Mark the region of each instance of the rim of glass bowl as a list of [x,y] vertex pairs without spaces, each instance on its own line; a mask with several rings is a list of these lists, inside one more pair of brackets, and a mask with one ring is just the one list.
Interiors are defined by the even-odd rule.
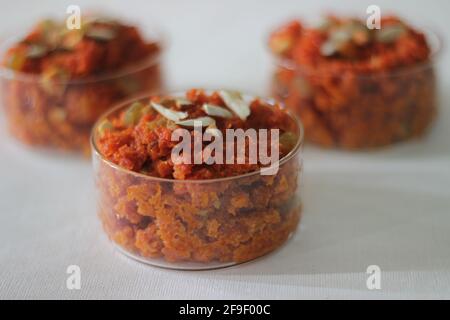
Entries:
[[[98,148],[96,143],[97,129],[100,123],[122,108],[135,101],[148,98],[154,95],[143,94],[136,97],[131,98],[121,102],[116,105],[103,114],[97,121],[92,128],[90,139],[92,153],[92,157],[96,156],[111,167],[122,172],[146,179],[162,182],[173,183],[191,183],[196,184],[220,182],[234,180],[259,175],[264,168],[254,171],[239,175],[221,178],[205,179],[191,179],[181,180],[164,178],[152,176],[129,170],[120,166],[105,158]],[[294,122],[298,130],[299,137],[293,149],[285,156],[279,160],[278,167],[280,168],[300,152],[304,141],[304,127],[299,117],[286,108],[284,104],[281,102],[272,98],[262,97],[241,93],[247,99],[259,99],[272,106],[276,103],[285,111]],[[172,93],[164,94],[164,96],[184,96],[185,92],[174,92]],[[204,90],[208,94],[218,90]]]
[[[159,48],[158,52],[149,57],[133,63],[117,70],[102,73],[90,76],[64,81],[64,84],[69,85],[80,85],[113,80],[135,74],[158,64],[161,60],[163,53],[168,49],[168,37],[165,31],[158,26],[143,27],[138,24],[138,28],[144,40],[148,42],[153,42],[157,44]],[[36,83],[41,81],[41,74],[33,74],[24,72],[16,71],[10,68],[0,65],[0,79],[16,80],[26,82]],[[7,50],[13,45],[22,39],[26,33],[19,33],[11,36],[3,37],[0,43],[0,59],[2,59]],[[131,23],[125,19],[118,18],[118,22],[126,24]],[[115,16],[107,15],[107,17],[116,18]]]
[[[426,61],[412,65],[412,66],[396,70],[387,71],[380,73],[367,73],[354,75],[357,78],[388,78],[413,74],[431,68],[441,57],[444,46],[444,40],[440,33],[435,31],[435,29],[427,26],[413,25],[412,27],[416,30],[422,32],[425,36],[428,44],[431,48],[431,52],[429,57]],[[266,35],[265,47],[269,54],[273,64],[289,70],[301,72],[307,75],[324,76],[329,75],[329,73],[323,70],[317,71],[312,67],[306,67],[299,65],[291,59],[281,57],[272,52],[269,46],[270,37],[275,31],[279,29],[281,25],[278,25],[278,27],[270,29],[273,30]],[[352,70],[351,66],[348,70]]]

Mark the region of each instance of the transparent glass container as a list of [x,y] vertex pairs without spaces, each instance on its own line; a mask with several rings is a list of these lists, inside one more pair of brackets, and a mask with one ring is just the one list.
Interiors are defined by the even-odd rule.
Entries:
[[[147,92],[156,93],[163,90],[164,84],[161,66],[161,61],[165,48],[165,43],[161,33],[155,29],[150,32],[141,31],[144,39],[157,44],[160,50],[149,57],[138,62],[134,62],[119,70],[77,79],[64,80],[56,78],[49,83],[42,75],[19,72],[0,66],[0,98],[8,129],[12,136],[24,143],[33,147],[76,151],[88,155],[90,150],[89,138],[92,127],[100,115],[122,99],[127,98]],[[2,42],[0,49],[0,56],[4,55],[7,50],[22,37],[14,37]]]
[[426,30],[425,34],[431,49],[431,58],[426,62],[397,70],[378,73],[363,73],[349,68],[345,70],[337,69],[319,69],[315,67],[300,65],[288,59],[273,56],[273,73],[270,90],[272,95],[283,102],[295,113],[301,117],[305,130],[305,140],[326,148],[337,148],[353,150],[376,148],[422,136],[426,133],[436,116],[438,110],[436,64],[441,48],[441,39],[433,32]]
[[98,135],[98,127],[105,119],[109,120],[130,105],[129,101],[120,104],[102,116],[93,129],[91,144],[98,203],[98,214],[105,232],[116,247],[128,256],[147,264],[174,269],[196,270],[220,268],[248,261],[264,255],[276,249],[285,243],[296,229],[300,219],[302,210],[299,185],[302,172],[303,127],[297,117],[290,115],[294,127],[299,137],[295,146],[286,156],[279,160],[279,170],[273,175],[261,175],[260,170],[242,175],[216,179],[196,180],[180,180],[159,178],[127,170],[104,158],[97,147]]

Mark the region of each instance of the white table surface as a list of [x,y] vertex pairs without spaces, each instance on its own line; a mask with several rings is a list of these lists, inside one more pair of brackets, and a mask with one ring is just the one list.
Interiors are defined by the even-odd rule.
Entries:
[[[305,211],[300,230],[290,242],[277,252],[254,262],[218,271],[186,272],[158,269],[132,261],[114,250],[103,233],[96,216],[90,163],[81,159],[37,153],[18,145],[7,136],[2,128],[0,135],[0,298],[133,298],[189,299],[240,298],[252,299],[293,298],[450,298],[450,110],[448,100],[450,96],[449,55],[447,50],[441,61],[442,106],[439,119],[427,139],[369,153],[351,153],[321,150],[310,146],[305,147],[304,199]],[[364,14],[367,5],[376,1],[255,1],[238,0],[228,1],[106,1],[95,4],[90,1],[46,1],[0,0],[0,30],[10,30],[50,13],[63,15],[68,4],[79,4],[82,9],[106,7],[111,11],[139,21],[162,24],[172,40],[166,61],[167,79],[171,90],[195,86],[216,87],[233,87],[261,94],[265,92],[270,71],[269,59],[264,49],[264,37],[271,27],[289,17],[315,17],[326,9]],[[419,23],[433,26],[445,35],[450,33],[450,1],[398,1],[377,1],[384,12],[394,11]],[[381,290],[366,289],[366,267],[374,264],[381,267]],[[79,265],[81,269],[81,290],[66,289],[66,268],[70,265]]]

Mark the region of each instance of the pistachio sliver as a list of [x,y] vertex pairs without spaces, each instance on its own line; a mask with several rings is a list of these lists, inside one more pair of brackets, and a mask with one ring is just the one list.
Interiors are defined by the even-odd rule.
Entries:
[[116,82],[120,90],[124,92],[125,94],[130,95],[135,93],[141,90],[141,82],[137,79],[131,76],[127,77],[118,79],[117,82]]
[[29,59],[30,58],[34,59],[43,57],[47,52],[47,48],[45,46],[38,44],[33,44],[28,47],[26,55]]
[[86,36],[95,40],[102,41],[109,41],[115,38],[116,34],[114,30],[104,27],[92,27],[87,30],[86,35]]
[[298,138],[296,134],[292,132],[286,132],[282,134],[279,139],[279,145],[287,151],[288,151],[292,150],[295,146],[297,142]]
[[232,118],[233,116],[231,112],[224,108],[219,106],[205,103],[202,105],[202,109],[207,115],[212,116],[226,118]]
[[176,124],[183,126],[187,126],[191,127],[198,126],[207,127],[212,125],[215,124],[215,120],[213,118],[209,117],[199,117],[199,118],[183,120],[184,121],[177,121]]
[[241,119],[244,120],[249,116],[251,111],[250,110],[249,104],[244,100],[239,92],[233,91],[222,90],[218,92],[220,96],[224,101],[227,106]]
[[176,122],[177,122],[188,117],[188,113],[179,111],[176,111],[166,108],[160,104],[151,101],[151,105],[156,111],[169,120]]
[[70,78],[68,72],[63,69],[55,67],[50,67],[41,74],[40,78],[40,83],[43,90],[48,94],[54,96],[62,96],[66,89],[67,83]]
[[142,115],[142,111],[144,107],[143,103],[138,102],[134,102],[127,110],[124,115],[124,122],[127,126],[131,126],[137,124],[139,121]]
[[151,113],[153,109],[148,105],[145,105],[141,110],[141,116],[143,116]]
[[113,129],[113,125],[112,124],[109,120],[105,119],[99,124],[98,129],[97,129],[100,136],[101,137],[103,137],[106,131],[106,130],[110,130]]

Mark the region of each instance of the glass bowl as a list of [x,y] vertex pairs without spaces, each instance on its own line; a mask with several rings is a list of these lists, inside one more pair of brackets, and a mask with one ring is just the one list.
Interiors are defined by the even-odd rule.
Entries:
[[[175,269],[197,270],[218,268],[233,265],[251,260],[264,255],[280,247],[296,230],[301,214],[300,188],[299,184],[302,171],[301,153],[303,142],[303,128],[297,117],[289,114],[299,138],[295,146],[286,156],[279,160],[279,169],[275,175],[261,175],[260,170],[237,176],[216,179],[196,180],[180,180],[159,178],[127,170],[111,162],[102,155],[97,146],[99,126],[128,107],[133,100],[122,103],[109,111],[99,119],[92,132],[91,144],[98,203],[98,215],[109,238],[121,252],[139,261],[152,265]],[[269,103],[273,100],[262,100]]]
[[441,49],[441,39],[433,32],[426,30],[425,34],[431,49],[431,56],[429,61],[399,70],[376,73],[361,73],[350,68],[344,71],[339,69],[319,70],[314,67],[300,65],[288,59],[273,56],[273,73],[270,90],[273,96],[282,101],[301,118],[305,129],[305,140],[327,148],[338,148],[352,150],[375,148],[422,136],[427,132],[437,113],[437,96],[436,62]]
[[[160,47],[158,52],[143,60],[129,65],[116,71],[82,78],[65,80],[56,78],[50,82],[40,75],[31,74],[15,71],[6,67],[0,67],[0,97],[8,129],[12,136],[27,145],[62,150],[68,150],[90,154],[89,140],[91,129],[98,117],[113,105],[126,98],[146,92],[155,93],[162,91],[164,85],[161,67],[161,60],[165,45],[161,33],[153,30],[149,33],[141,30],[144,39],[154,42]],[[0,53],[2,57],[10,46],[17,42],[22,37],[14,37],[4,41],[0,47]]]

